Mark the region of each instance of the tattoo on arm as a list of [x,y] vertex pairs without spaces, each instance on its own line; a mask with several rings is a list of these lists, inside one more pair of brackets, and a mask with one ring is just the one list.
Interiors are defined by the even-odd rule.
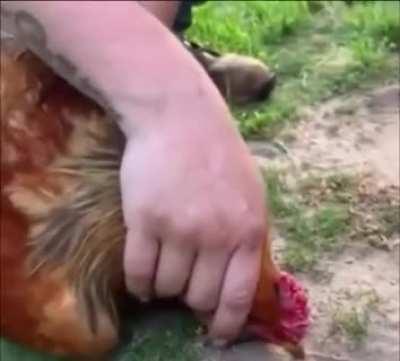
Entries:
[[45,27],[31,14],[25,11],[18,11],[16,12],[6,11],[2,8],[2,14],[6,17],[12,17],[15,24],[16,36],[22,41],[24,45],[32,51],[51,67],[54,71],[65,79],[84,94],[92,99],[105,109],[114,120],[118,121],[120,116],[111,105],[109,101],[99,89],[94,86],[88,77],[83,76],[79,72],[78,68],[67,58],[61,54],[54,54],[48,47],[47,36]]
[[24,11],[20,11],[15,14],[15,24],[19,34],[26,44],[31,46],[37,49],[41,49],[46,48],[47,39],[46,38],[46,33],[44,27],[32,16],[28,13]]

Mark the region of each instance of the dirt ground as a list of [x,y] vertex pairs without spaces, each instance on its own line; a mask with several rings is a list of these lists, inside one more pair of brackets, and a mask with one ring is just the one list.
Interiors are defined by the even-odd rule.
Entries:
[[[312,303],[312,312],[313,324],[306,342],[307,360],[312,361],[394,361],[399,359],[399,235],[385,241],[385,247],[377,247],[361,239],[345,246],[338,254],[325,256],[320,262],[316,271],[298,275],[308,289]],[[262,166],[269,167],[272,163],[289,165],[294,175],[311,170],[350,170],[362,175],[369,186],[367,190],[372,193],[389,192],[395,203],[399,205],[399,86],[388,86],[366,94],[344,99],[337,99],[305,113],[304,118],[296,127],[283,132],[274,144],[259,142],[250,143],[251,148]],[[239,345],[228,351],[209,350],[203,361],[280,361],[291,359],[288,355],[277,350],[272,350],[258,344]],[[362,343],[356,344],[334,324],[335,315],[338,309],[354,309],[358,307],[369,307],[369,321],[366,336]],[[281,249],[283,240],[274,243],[277,253]]]

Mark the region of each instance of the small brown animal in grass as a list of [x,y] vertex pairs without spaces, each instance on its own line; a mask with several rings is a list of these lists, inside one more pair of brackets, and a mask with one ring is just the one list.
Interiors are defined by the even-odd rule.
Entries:
[[243,105],[267,100],[276,85],[276,75],[262,62],[256,58],[230,53],[221,55],[214,51],[203,48],[192,42],[184,42],[185,45],[203,66],[222,94],[227,100],[235,104]]

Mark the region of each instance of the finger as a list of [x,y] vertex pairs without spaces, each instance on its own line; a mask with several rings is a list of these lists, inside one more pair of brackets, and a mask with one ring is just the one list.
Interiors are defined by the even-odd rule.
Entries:
[[126,241],[124,255],[124,267],[126,284],[128,291],[143,301],[148,301],[152,296],[152,286],[156,270],[159,245],[155,238],[149,236],[139,229],[134,230],[128,230],[126,237]]
[[195,251],[181,244],[170,242],[166,242],[161,246],[155,285],[155,292],[158,297],[171,297],[180,295],[185,287],[190,274],[195,256]]
[[247,247],[241,247],[235,252],[230,261],[226,273],[219,304],[209,329],[210,336],[219,342],[230,341],[236,338],[239,334],[247,319],[252,304],[256,289],[259,275],[261,256],[261,246],[251,250]]
[[185,297],[185,301],[192,309],[205,312],[210,311],[214,311],[217,307],[222,283],[229,258],[229,253],[225,252],[208,250],[200,252],[196,260],[192,273],[187,292]]

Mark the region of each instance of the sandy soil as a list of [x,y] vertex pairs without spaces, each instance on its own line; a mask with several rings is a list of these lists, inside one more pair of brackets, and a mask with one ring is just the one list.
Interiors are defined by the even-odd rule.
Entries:
[[[339,255],[329,255],[321,261],[317,272],[298,275],[308,289],[312,303],[313,326],[306,342],[307,360],[312,361],[394,361],[399,359],[399,303],[399,237],[388,240],[387,247],[376,248],[361,239],[344,248]],[[251,148],[262,166],[269,166],[273,163],[288,163],[295,173],[312,170],[349,170],[365,175],[370,185],[371,192],[390,191],[393,197],[399,197],[399,86],[388,86],[366,95],[334,100],[315,109],[306,112],[304,119],[295,127],[283,132],[274,144],[259,142],[250,143]],[[229,351],[209,351],[203,360],[222,361],[278,361],[291,359],[287,354],[270,350],[259,344],[238,345]],[[357,345],[335,326],[335,312],[339,309],[349,309],[369,306],[370,321],[368,325],[368,335],[363,343]],[[278,240],[275,244],[278,252],[282,244]]]

